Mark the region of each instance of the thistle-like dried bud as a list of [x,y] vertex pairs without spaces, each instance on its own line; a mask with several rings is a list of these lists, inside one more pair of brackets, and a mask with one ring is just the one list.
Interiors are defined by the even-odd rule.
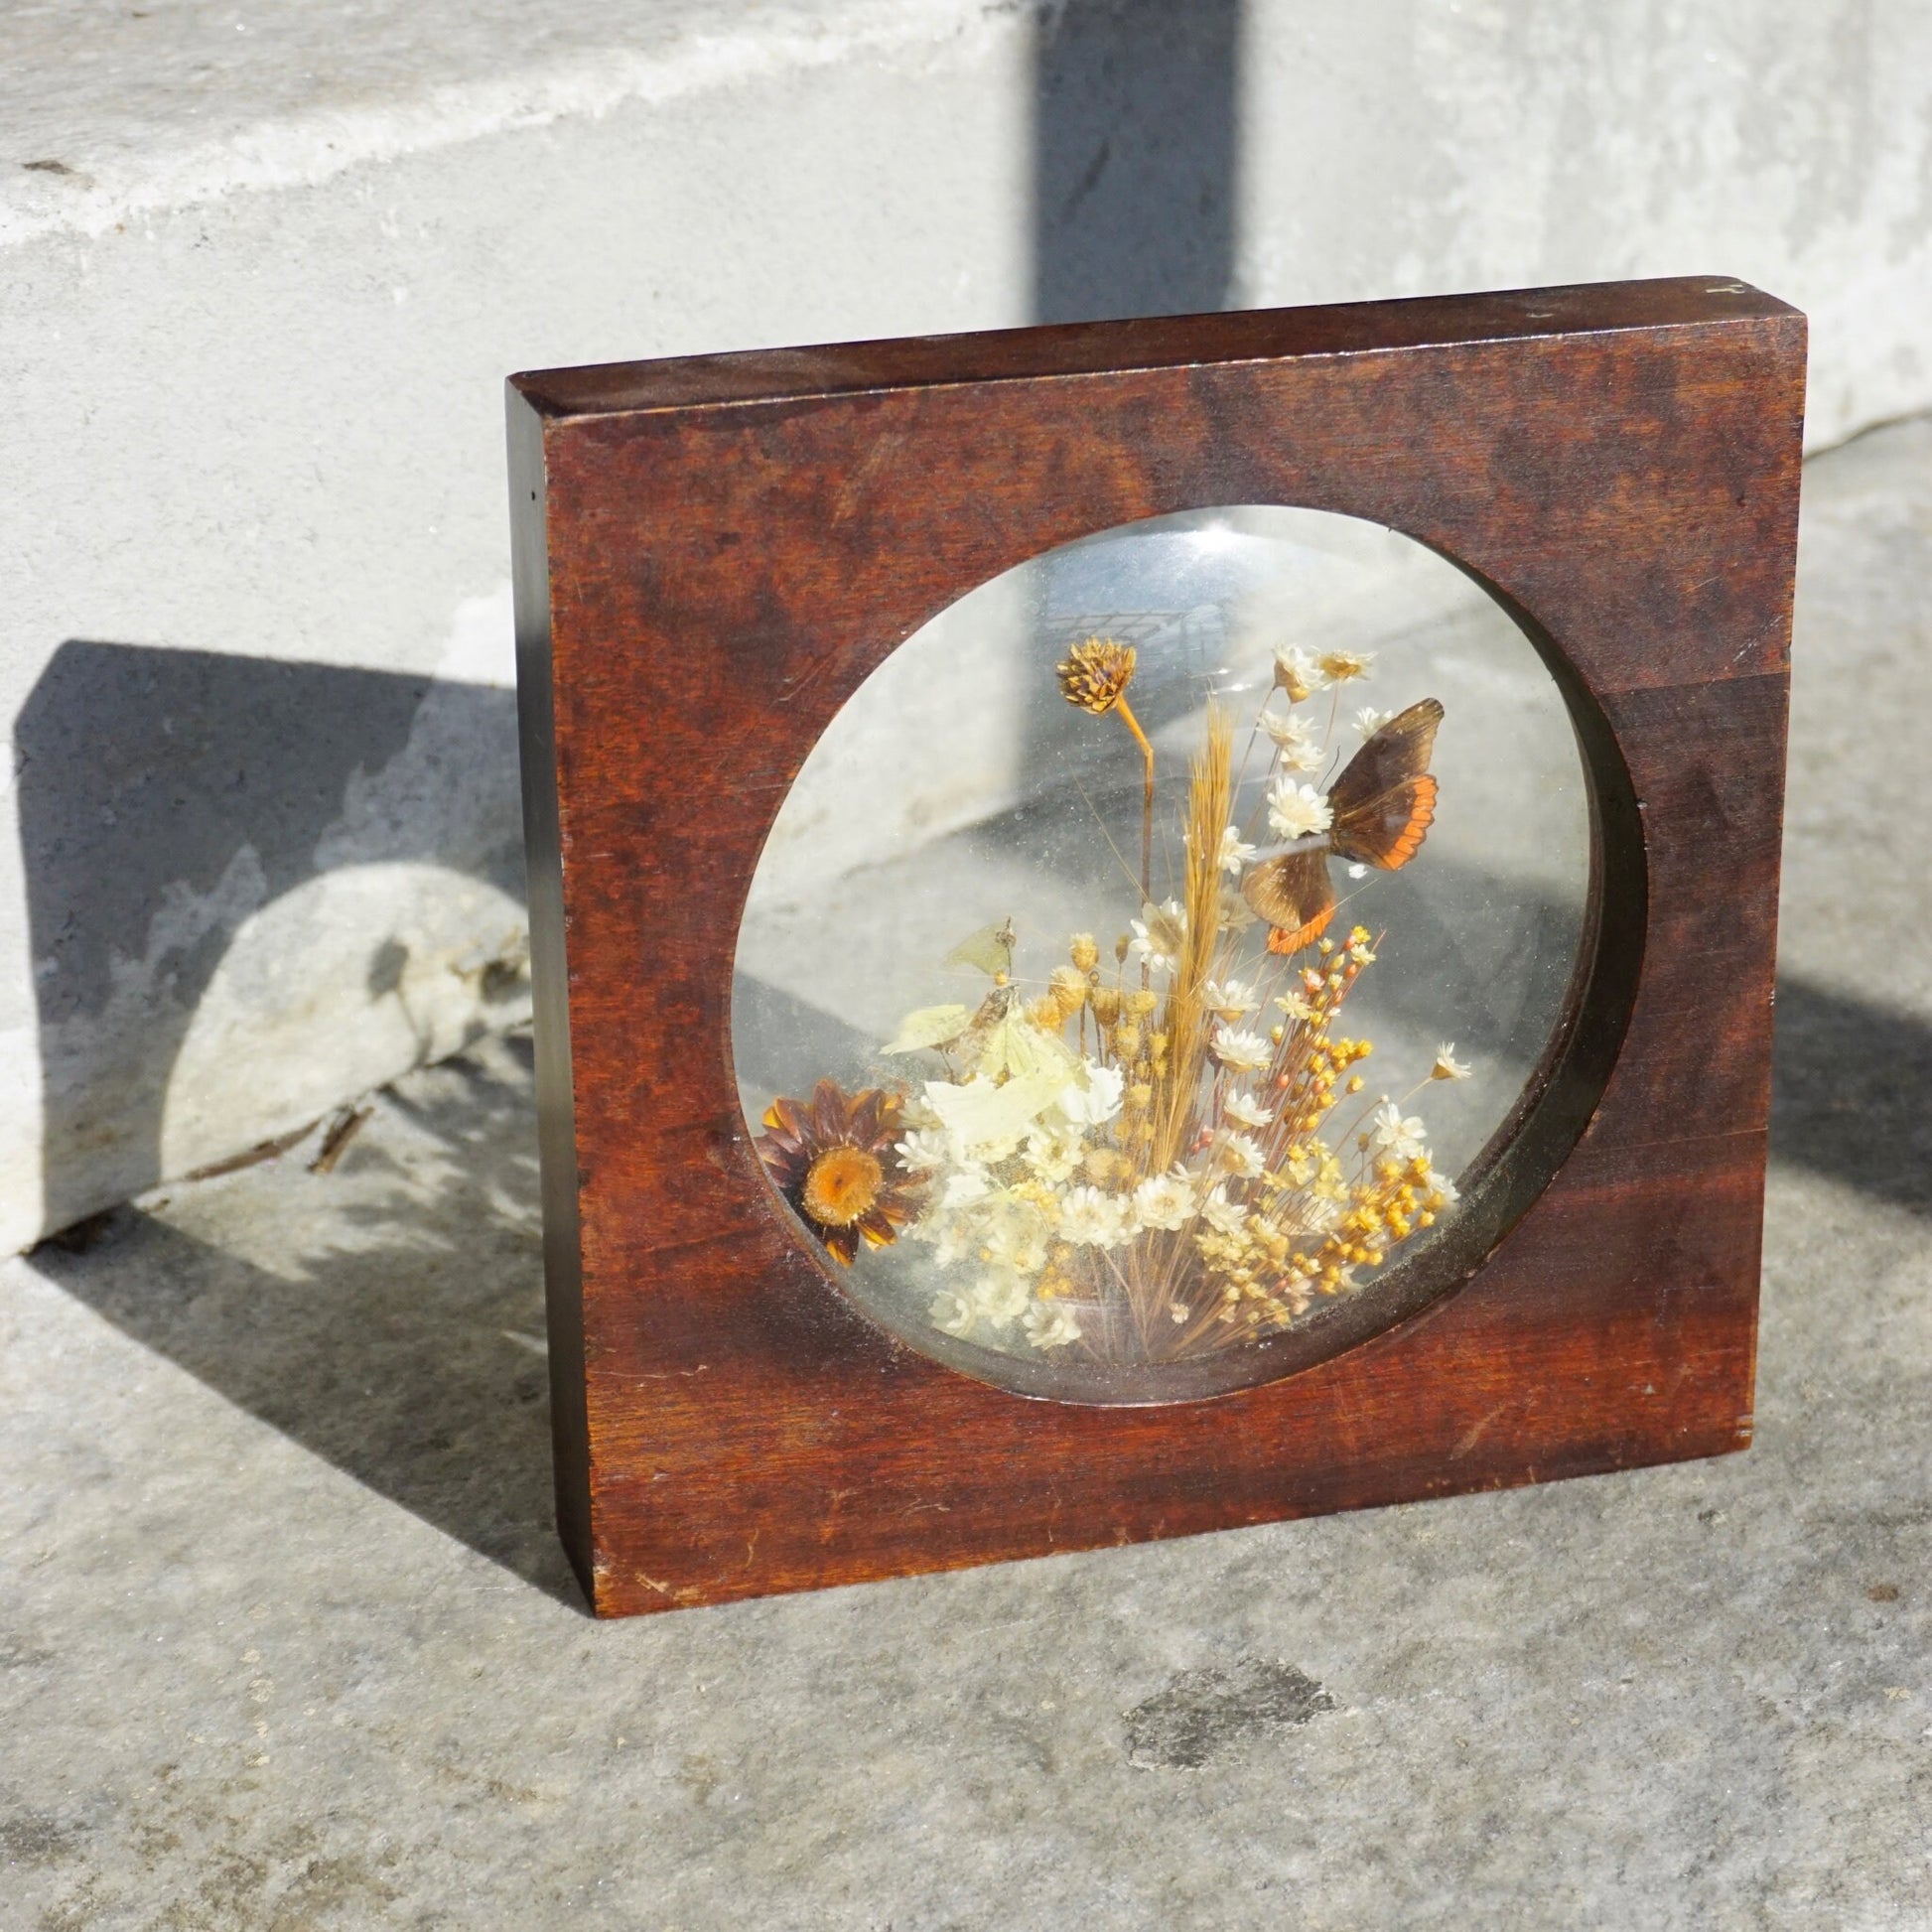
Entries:
[[1119,1020],[1121,1008],[1121,994],[1117,988],[1101,986],[1091,989],[1090,1000],[1096,1019],[1104,1027],[1111,1027]]
[[1072,966],[1060,966],[1053,969],[1049,977],[1049,994],[1063,1019],[1076,1015],[1085,1003],[1089,989],[1084,974]]
[[1123,1023],[1116,1031],[1113,1043],[1117,1056],[1124,1061],[1131,1061],[1138,1056],[1142,1041],[1140,1028],[1130,1023]]
[[1159,1003],[1159,995],[1150,989],[1133,989],[1123,994],[1123,1005],[1130,1016],[1137,1019],[1144,1019],[1153,1012]]
[[1062,693],[1067,702],[1094,715],[1103,715],[1116,705],[1134,676],[1137,661],[1134,647],[1116,641],[1094,637],[1072,646],[1068,658],[1056,666]]
[[1089,933],[1079,933],[1072,936],[1069,955],[1074,968],[1082,974],[1093,972],[1098,962],[1098,949],[1093,935]]

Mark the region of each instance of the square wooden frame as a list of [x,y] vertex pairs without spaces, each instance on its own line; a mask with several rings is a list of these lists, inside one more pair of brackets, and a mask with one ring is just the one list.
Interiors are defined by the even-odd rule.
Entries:
[[[557,1481],[561,1535],[598,1614],[646,1611],[1718,1453],[1749,1442],[1805,342],[1799,313],[1733,280],[1694,279],[1035,330],[553,371],[512,378],[508,408]],[[1377,520],[1443,551],[1488,587],[1535,637],[1570,699],[1595,795],[1592,935],[1571,1018],[1479,1212],[1446,1291],[1401,1324],[1282,1380],[1208,1401],[1113,1409],[1027,1399],[957,1373],[891,1339],[831,1289],[767,1187],[739,1108],[729,1038],[732,960],[746,889],[784,791],[829,719],[883,657],[961,594],[1032,556],[1098,529],[1173,511],[1247,502],[1303,505]]]

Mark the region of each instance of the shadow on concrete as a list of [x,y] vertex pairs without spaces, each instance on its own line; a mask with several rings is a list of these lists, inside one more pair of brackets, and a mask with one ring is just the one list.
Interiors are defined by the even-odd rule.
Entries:
[[[527,1040],[512,1035],[481,1057],[452,1060],[385,1097],[385,1119],[353,1141],[328,1177],[283,1166],[225,1182],[226,1197],[197,1201],[197,1237],[158,1212],[118,1207],[34,1251],[36,1269],[115,1326],[331,1464],[563,1602],[582,1600],[554,1533],[535,1129]],[[243,1258],[219,1237],[225,1219],[241,1212],[261,1230],[285,1227],[287,1248],[270,1269]],[[239,1483],[223,1505],[245,1511],[256,1491]],[[265,1542],[288,1534],[288,1524],[263,1521]]]
[[1217,310],[1229,302],[1234,268],[1242,0],[1066,0],[1043,11],[1037,27],[1034,96],[1034,310],[1037,321],[1056,322]]
[[[21,834],[42,1054],[46,1225],[58,1227],[161,1179],[161,1129],[169,1074],[203,995],[240,923],[288,892],[338,866],[401,860],[431,863],[482,879],[520,899],[523,893],[513,693],[497,689],[374,671],[72,639],[56,651],[14,727]],[[371,989],[390,961],[370,959]]]
[[1932,1212],[1932,1113],[1925,1101],[1932,1088],[1932,1026],[1917,1018],[1865,1004],[1797,977],[1778,979],[1771,1148],[1775,1160],[1818,1173],[1875,1199],[1920,1214]]

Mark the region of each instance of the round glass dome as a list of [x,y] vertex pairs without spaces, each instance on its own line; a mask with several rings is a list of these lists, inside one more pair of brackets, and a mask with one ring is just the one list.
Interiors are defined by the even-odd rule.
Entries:
[[1274,1379],[1403,1317],[1449,1278],[1430,1264],[1506,1138],[1563,1023],[1585,923],[1591,844],[1586,776],[1563,696],[1525,633],[1460,571],[1411,538],[1324,511],[1235,506],[1122,526],[1038,557],[966,595],[893,651],[832,721],[787,794],[751,885],[734,962],[733,1045],[742,1103],[769,1181],[830,1279],[876,1322],[929,1356],[1017,1392],[1090,1402],[1188,1400]]

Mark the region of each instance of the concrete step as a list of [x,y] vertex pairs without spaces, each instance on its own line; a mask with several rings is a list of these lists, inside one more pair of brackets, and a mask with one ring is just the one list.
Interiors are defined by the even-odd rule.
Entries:
[[0,352],[10,380],[9,512],[0,522],[0,701],[14,727],[14,781],[0,829],[0,1242],[19,1246],[164,1175],[218,1160],[518,1010],[501,996],[519,949],[499,381],[517,366],[1151,310],[1309,301],[1719,268],[1805,305],[1816,321],[1815,441],[1932,403],[1921,326],[1932,290],[1931,15],[1903,0],[1841,15],[1790,0],[1710,8],[1659,28],[1640,0],[1571,12],[1510,3],[1313,14],[1288,1],[766,0],[726,10],[682,0],[232,6],[174,0],[113,11],[50,0],[0,25]]

